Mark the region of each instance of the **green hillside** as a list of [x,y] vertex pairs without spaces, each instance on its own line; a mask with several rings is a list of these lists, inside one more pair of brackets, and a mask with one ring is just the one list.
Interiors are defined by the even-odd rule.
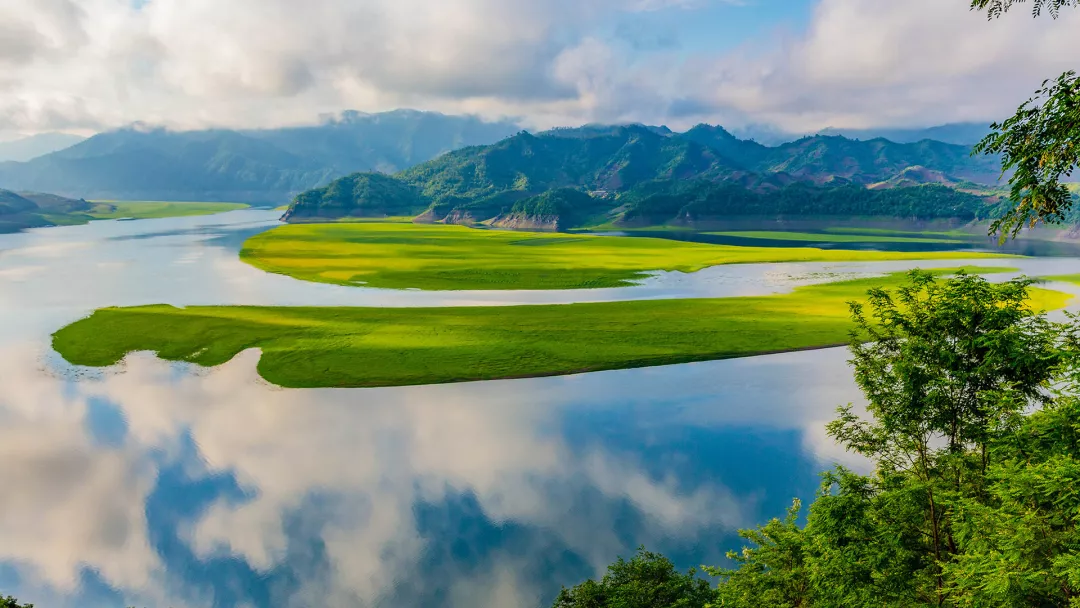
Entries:
[[422,212],[427,205],[415,187],[389,176],[377,173],[358,173],[336,180],[327,186],[302,193],[287,213],[286,218],[296,221],[306,218],[414,216]]
[[[736,138],[723,128],[700,125],[683,134],[639,125],[554,130],[536,135],[524,132],[491,145],[470,147],[452,152],[392,176],[353,175],[331,185],[332,197],[323,188],[296,197],[286,219],[357,217],[411,213],[411,207],[427,207],[417,221],[471,224],[485,222],[504,227],[560,229],[607,223],[626,225],[685,224],[733,216],[838,216],[893,217],[916,220],[949,219],[966,222],[987,217],[993,205],[989,196],[971,181],[994,181],[998,170],[993,158],[971,158],[969,148],[929,141],[900,145],[881,139],[863,142],[840,137],[814,136],[772,148]],[[377,183],[382,201],[372,201],[373,188],[354,188],[356,182]]]

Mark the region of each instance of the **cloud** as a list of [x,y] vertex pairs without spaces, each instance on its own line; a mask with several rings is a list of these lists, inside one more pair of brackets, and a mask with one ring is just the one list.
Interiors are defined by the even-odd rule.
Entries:
[[865,127],[884,125],[915,125],[974,120],[991,121],[1009,114],[1045,79],[1077,66],[1074,59],[1080,56],[1080,11],[1066,12],[1059,21],[1034,21],[1021,12],[993,22],[969,11],[964,3],[935,0],[910,0],[902,3],[873,0],[821,0],[806,33],[785,39],[765,50],[746,48],[722,57],[692,59],[693,71],[703,75],[702,87],[686,82],[698,103],[717,111],[728,111],[795,130],[811,130],[826,126]]
[[[377,111],[406,106],[449,112],[475,112],[491,117],[524,116],[534,128],[591,121],[637,121],[685,126],[701,120],[733,125],[770,123],[792,130],[812,130],[828,126],[920,125],[960,120],[991,120],[1009,114],[1041,81],[1075,65],[1069,60],[1080,55],[1080,11],[1066,11],[1060,20],[1032,20],[1021,12],[990,23],[958,1],[819,0],[806,27],[767,32],[728,52],[679,49],[679,25],[716,12],[697,9],[726,3],[731,11],[774,10],[753,3],[713,0],[316,0],[301,3],[290,0],[153,0],[141,3],[119,0],[8,0],[0,5],[0,131],[93,130],[141,121],[183,128],[272,126],[314,121],[319,114],[354,109]],[[622,12],[671,11],[662,29],[606,30]]]

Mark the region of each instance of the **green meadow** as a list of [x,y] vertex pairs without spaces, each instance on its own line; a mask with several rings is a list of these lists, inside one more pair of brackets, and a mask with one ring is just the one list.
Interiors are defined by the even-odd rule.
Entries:
[[536,233],[478,229],[461,226],[374,222],[368,223],[286,225],[250,238],[241,250],[241,259],[257,268],[307,281],[378,288],[440,290],[574,289],[629,286],[656,270],[691,272],[722,264],[830,261],[861,261],[959,259],[1005,256],[967,252],[897,252],[829,250],[806,248],[742,247],[677,241],[668,239],[555,233]]
[[924,231],[878,228],[852,227],[824,227],[820,231],[831,234],[852,234],[874,236],[894,236],[918,238],[928,238],[941,237],[960,240],[986,236],[986,231],[978,228],[943,230],[936,231],[932,230]]
[[93,208],[85,213],[96,220],[119,219],[149,219],[209,215],[249,208],[250,205],[239,203],[203,202],[170,202],[148,201],[91,201]]
[[1080,285],[1080,274],[1073,274],[1069,275],[1063,275],[1040,277],[1040,279],[1047,281],[1057,281],[1074,284],[1075,285]]
[[849,233],[839,234],[777,231],[731,231],[727,232],[713,232],[705,233],[721,236],[766,240],[843,243],[918,243],[945,244],[963,242],[956,239],[943,238],[939,237],[897,236],[878,234],[867,234]]
[[[543,376],[692,362],[845,344],[852,328],[846,302],[863,298],[870,287],[895,285],[903,279],[903,274],[802,287],[789,294],[760,297],[642,301],[534,306],[428,308],[196,307],[180,308],[164,305],[101,309],[53,335],[53,347],[72,364],[101,367],[116,364],[129,352],[150,351],[165,359],[209,366],[221,365],[248,348],[262,349],[258,372],[269,382],[286,387],[380,387]],[[1041,309],[1060,309],[1072,296],[1035,287],[1032,291],[1032,306]],[[1008,269],[982,269],[999,273]]]

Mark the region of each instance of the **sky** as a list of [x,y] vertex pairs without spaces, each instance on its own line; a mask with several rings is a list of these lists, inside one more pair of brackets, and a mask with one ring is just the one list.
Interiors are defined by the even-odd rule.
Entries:
[[1045,80],[1080,65],[1080,9],[1066,9],[1060,19],[1032,19],[1025,5],[994,22],[968,9],[968,0],[303,0],[0,0],[0,139],[56,130],[86,134],[139,122],[179,129],[215,127],[250,128],[314,123],[320,116],[350,110],[377,112],[403,107],[519,120],[528,127],[572,126],[590,122],[642,122],[682,128],[701,122],[730,126],[767,125],[787,132],[810,132],[825,128],[917,127],[964,121],[990,122],[1007,116]]

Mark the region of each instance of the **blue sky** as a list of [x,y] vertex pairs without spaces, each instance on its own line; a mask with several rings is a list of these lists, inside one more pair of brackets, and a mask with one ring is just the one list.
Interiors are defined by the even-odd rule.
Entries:
[[427,0],[148,0],[137,6],[130,0],[7,0],[0,5],[4,39],[0,51],[0,136],[57,130],[91,132],[140,122],[176,128],[259,127],[312,123],[320,116],[350,110],[374,112],[404,107],[518,120],[533,128],[600,122],[664,123],[678,129],[701,121],[728,126],[769,125],[786,132],[811,132],[824,128],[917,127],[964,121],[990,122],[1010,114],[1043,80],[1075,67],[1080,56],[1080,10],[1066,10],[1061,19],[1035,19],[1020,9],[993,23],[969,10],[967,0]]
[[695,9],[678,8],[666,10],[624,13],[618,16],[607,28],[612,32],[637,33],[646,38],[670,40],[684,53],[715,52],[726,51],[743,44],[759,42],[784,31],[793,32],[804,30],[810,21],[816,0],[759,0],[742,4],[714,3]]

